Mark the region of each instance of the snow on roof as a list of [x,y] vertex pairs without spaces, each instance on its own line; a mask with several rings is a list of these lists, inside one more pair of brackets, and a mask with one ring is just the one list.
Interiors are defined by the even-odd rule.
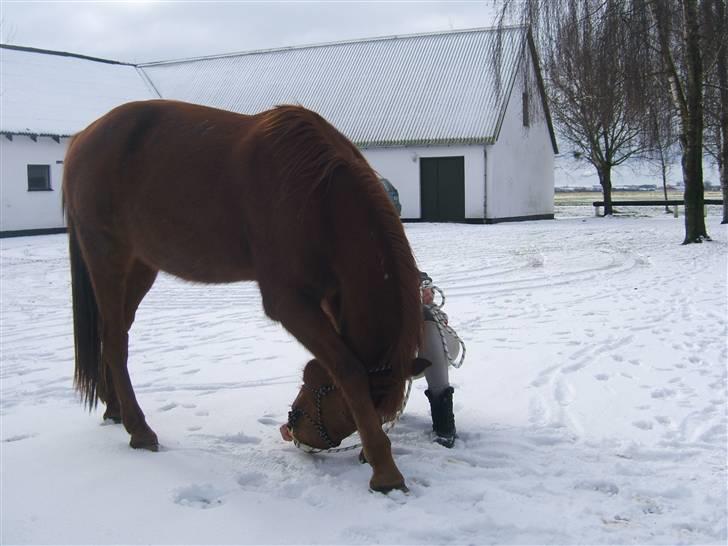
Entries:
[[[197,103],[242,113],[256,113],[284,103],[300,104],[319,113],[358,145],[488,143],[496,140],[506,105],[526,44],[527,31],[519,26],[503,30],[500,50],[496,29],[478,29],[371,39],[141,64],[141,68],[164,98]],[[500,54],[500,71],[495,68],[492,60]]]
[[206,105],[251,115],[279,104],[300,104],[319,113],[360,146],[495,143],[527,41],[526,28],[509,27],[500,32],[495,29],[476,29],[357,40],[133,65],[79,55],[0,44],[0,133],[68,136],[74,134],[111,109],[125,102],[163,97]]
[[159,98],[136,66],[67,53],[0,45],[0,132],[16,134],[37,134],[53,136],[69,136],[81,130],[98,117],[120,104],[135,100]]

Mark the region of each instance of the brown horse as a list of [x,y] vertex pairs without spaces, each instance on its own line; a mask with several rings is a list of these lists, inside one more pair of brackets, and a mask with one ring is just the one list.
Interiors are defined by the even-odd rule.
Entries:
[[[377,177],[355,146],[320,116],[299,106],[281,106],[252,117],[180,102],[155,100],[127,104],[114,109],[74,137],[66,154],[63,193],[69,228],[75,339],[75,383],[91,410],[99,399],[107,405],[104,417],[123,423],[131,438],[131,447],[158,450],[158,440],[137,403],[127,368],[128,334],[138,307],[160,270],[194,282],[215,283],[257,280],[266,314],[291,332],[316,358],[306,369],[305,386],[295,402],[298,411],[321,409],[321,384],[333,392],[318,420],[298,419],[294,433],[300,441],[320,448],[339,441],[355,429],[360,433],[364,454],[374,470],[369,486],[380,491],[404,487],[404,481],[392,458],[390,442],[381,427],[382,418],[401,402],[405,381],[411,374],[422,328],[417,269],[400,221]],[[328,415],[328,443],[321,440],[320,427]]]

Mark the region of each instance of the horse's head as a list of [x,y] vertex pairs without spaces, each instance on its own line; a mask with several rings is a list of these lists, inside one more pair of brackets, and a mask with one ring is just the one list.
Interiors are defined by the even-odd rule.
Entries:
[[[324,450],[337,447],[341,441],[357,430],[352,415],[340,389],[334,385],[329,375],[320,363],[314,359],[305,366],[303,377],[303,383],[289,413],[288,422],[280,427],[281,436],[287,441],[294,441],[297,446],[309,451]],[[406,378],[392,378],[391,369],[370,373],[370,394],[382,422],[392,419],[398,410],[403,397]],[[415,358],[406,374],[411,377],[419,375],[431,363],[427,360]]]

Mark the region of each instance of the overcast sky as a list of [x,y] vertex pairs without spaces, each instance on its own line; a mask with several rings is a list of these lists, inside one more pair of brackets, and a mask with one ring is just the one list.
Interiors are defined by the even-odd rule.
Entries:
[[127,62],[143,62],[370,37],[492,26],[497,7],[493,0],[412,2],[395,1],[337,2],[332,1],[268,2],[229,1],[225,2],[176,1],[160,2],[93,2],[0,0],[0,41],[10,44],[65,51]]

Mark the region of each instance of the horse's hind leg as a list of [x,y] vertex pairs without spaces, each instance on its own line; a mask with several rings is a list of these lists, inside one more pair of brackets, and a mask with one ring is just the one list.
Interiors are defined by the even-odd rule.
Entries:
[[[158,272],[139,261],[134,261],[126,278],[125,303],[124,311],[125,317],[125,331],[128,333],[134,321],[135,315],[139,305],[155,281]],[[104,363],[104,372],[102,379],[105,384],[105,396],[106,409],[103,419],[110,419],[117,423],[122,423],[121,409],[113,382],[111,370]]]
[[[121,420],[131,437],[130,446],[137,448],[144,448],[154,451],[158,450],[158,441],[156,435],[147,424],[143,413],[137,402],[127,368],[128,348],[128,329],[141,297],[136,278],[135,262],[123,248],[114,241],[93,241],[85,246],[86,250],[85,257],[93,285],[102,325],[102,361],[105,372],[110,378],[108,385],[113,385],[120,412]],[[136,305],[132,311],[127,304],[127,296]],[[151,287],[152,278],[145,291]],[[95,252],[98,247],[103,252]]]

